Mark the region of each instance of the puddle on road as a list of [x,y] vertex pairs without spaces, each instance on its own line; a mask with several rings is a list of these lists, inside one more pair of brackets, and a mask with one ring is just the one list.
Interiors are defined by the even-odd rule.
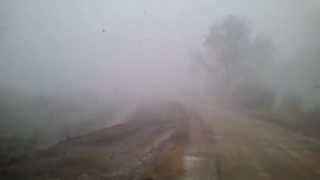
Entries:
[[184,178],[183,176],[182,180],[193,180],[197,179],[202,180],[216,180],[217,178],[217,174],[215,165],[214,161],[211,161],[201,156],[187,155],[185,156],[184,157],[184,164],[186,172]]
[[185,157],[184,155],[184,165],[186,169],[186,170],[190,170],[193,169],[201,164],[201,161],[202,163],[205,159],[201,157],[197,156],[190,155],[186,155]]

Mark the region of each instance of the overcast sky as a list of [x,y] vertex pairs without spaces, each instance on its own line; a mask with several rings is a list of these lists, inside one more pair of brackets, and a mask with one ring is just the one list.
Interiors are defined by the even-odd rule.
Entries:
[[304,46],[305,38],[310,30],[309,26],[315,20],[320,9],[320,1],[314,0],[303,1],[299,0],[149,0],[67,0],[1,0],[0,5],[0,73],[1,87],[15,87],[23,91],[50,92],[60,92],[77,90],[90,91],[103,94],[125,91],[132,93],[144,93],[142,89],[150,88],[157,91],[145,91],[149,92],[161,92],[172,91],[172,86],[179,88],[178,82],[185,82],[189,78],[185,74],[190,51],[201,48],[206,33],[209,27],[229,14],[237,15],[247,19],[255,32],[261,33],[273,40],[282,57],[288,57],[293,56],[295,51]]

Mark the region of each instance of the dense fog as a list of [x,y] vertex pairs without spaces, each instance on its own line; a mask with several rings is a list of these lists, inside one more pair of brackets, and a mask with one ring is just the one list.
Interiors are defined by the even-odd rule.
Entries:
[[319,1],[278,0],[260,1],[202,0],[198,1],[184,0],[143,0],[139,1],[119,0],[64,1],[34,0],[23,1],[13,0],[0,1],[0,90],[1,136],[26,134],[32,137],[42,135],[43,141],[74,135],[104,126],[122,112],[145,101],[163,100],[176,101],[192,104],[207,104],[243,107],[249,109],[282,112],[287,104],[298,106],[302,112],[317,109],[320,102],[319,95],[320,86],[319,59],[320,41],[318,33],[320,29],[319,15],[320,5]]

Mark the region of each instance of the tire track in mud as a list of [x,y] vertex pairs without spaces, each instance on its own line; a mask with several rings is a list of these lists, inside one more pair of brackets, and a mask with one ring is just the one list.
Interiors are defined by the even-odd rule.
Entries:
[[[316,160],[312,160],[312,158],[319,159],[319,152],[315,151],[320,147],[317,143],[312,143],[309,139],[293,137],[291,131],[283,130],[272,124],[260,122],[259,120],[251,119],[240,114],[235,117],[229,114],[223,113],[217,113],[208,118],[191,111],[185,111],[183,116],[185,124],[182,129],[186,132],[187,139],[182,151],[178,152],[183,154],[183,160],[184,172],[179,179],[176,177],[170,179],[188,180],[246,180],[250,179],[273,180],[297,180],[308,179],[312,180],[320,178],[319,169],[320,161]],[[170,165],[170,160],[166,162]],[[171,178],[159,178],[162,179],[169,179]]]
[[189,118],[187,123],[188,125],[188,140],[184,156],[184,162],[186,170],[183,180],[221,180],[221,162],[217,151],[216,150],[215,145],[217,140],[215,135],[212,129],[208,128],[200,115],[196,113],[188,113]]

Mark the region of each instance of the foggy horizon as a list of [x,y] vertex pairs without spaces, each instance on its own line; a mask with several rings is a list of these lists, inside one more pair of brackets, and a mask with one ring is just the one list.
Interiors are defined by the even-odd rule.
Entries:
[[0,179],[13,180],[113,180],[190,180],[194,179],[209,180],[315,180],[320,179],[320,59],[320,0],[243,0],[239,1],[229,0],[75,0],[0,0]]
[[[190,54],[196,51],[203,51],[203,44],[211,26],[220,22],[231,14],[247,21],[253,34],[260,34],[273,42],[276,49],[274,59],[275,66],[280,66],[284,63],[293,64],[298,63],[293,58],[313,41],[312,34],[320,4],[315,1],[302,2],[298,1],[269,1],[245,2],[239,3],[228,1],[200,1],[196,3],[189,1],[165,1],[161,2],[153,1],[142,1],[138,3],[126,1],[82,1],[78,3],[57,1],[53,2],[29,2],[2,1],[1,32],[3,38],[1,45],[1,87],[17,90],[23,92],[33,92],[43,94],[57,94],[81,92],[99,94],[105,96],[113,96],[114,92],[122,94],[173,93],[167,91],[180,91],[173,89],[193,88],[196,92],[199,85],[192,85],[201,79],[190,73]],[[279,71],[274,68],[269,70],[274,72]],[[284,74],[292,73],[288,71]]]

